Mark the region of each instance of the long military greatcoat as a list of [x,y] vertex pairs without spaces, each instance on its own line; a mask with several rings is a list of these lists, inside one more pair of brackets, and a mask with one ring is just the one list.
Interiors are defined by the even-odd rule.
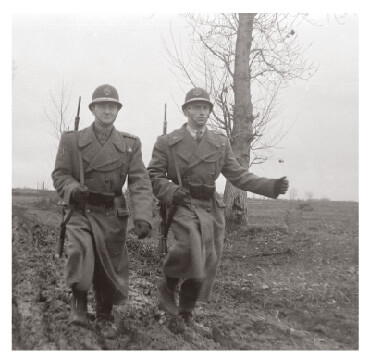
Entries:
[[119,132],[114,128],[103,146],[97,141],[92,125],[78,132],[78,142],[75,132],[65,132],[61,138],[54,170],[52,174],[54,185],[59,195],[70,206],[71,191],[79,184],[79,174],[78,147],[82,153],[85,184],[91,191],[102,193],[113,193],[118,196],[114,198],[114,206],[108,207],[86,204],[84,212],[75,211],[67,225],[68,250],[68,259],[66,269],[66,279],[69,286],[75,283],[80,290],[87,290],[93,281],[96,290],[100,291],[102,300],[115,303],[126,297],[128,293],[128,259],[126,247],[126,232],[129,213],[125,199],[121,192],[127,178],[131,202],[131,210],[134,220],[138,219],[146,221],[151,225],[153,196],[151,183],[146,169],[142,160],[141,143],[138,137],[123,132]]
[[[171,207],[174,192],[178,189],[178,180],[174,160],[176,159],[182,179],[194,180],[202,184],[212,185],[221,173],[236,187],[240,189],[273,198],[277,197],[274,188],[275,179],[270,179],[259,177],[249,172],[239,164],[234,155],[226,136],[207,129],[199,144],[195,140],[184,126],[167,135],[160,136],[155,143],[152,158],[148,167],[150,177],[152,182],[154,194],[160,201]],[[178,207],[171,226],[175,236],[175,242],[170,248],[164,263],[164,272],[166,276],[184,279],[195,278],[204,280],[199,300],[208,301],[211,295],[219,261],[221,257],[225,230],[224,203],[215,192],[213,197],[209,199],[191,198],[191,205]]]

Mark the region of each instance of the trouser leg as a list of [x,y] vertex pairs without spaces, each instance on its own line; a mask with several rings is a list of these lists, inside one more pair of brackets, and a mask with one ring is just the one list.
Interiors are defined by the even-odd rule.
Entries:
[[100,261],[96,261],[93,283],[95,296],[96,310],[96,316],[98,320],[99,318],[106,319],[110,319],[112,313],[113,303],[110,298],[110,294],[109,283],[106,278],[104,270],[99,262]]
[[96,312],[96,317],[99,318],[105,318],[109,319],[112,315],[112,311],[113,305],[111,302],[104,301],[101,295],[100,291],[94,290],[95,294]]
[[202,279],[188,279],[183,282],[180,287],[179,300],[179,310],[181,315],[185,313],[191,313],[195,307],[202,285],[203,281]]
[[96,260],[93,283],[95,296],[96,310],[96,322],[95,326],[102,336],[107,339],[113,339],[117,337],[117,327],[114,320],[113,312],[113,304],[115,300],[114,296],[114,292],[111,285],[99,260]]
[[72,290],[70,323],[78,325],[88,325],[87,308],[87,292],[92,283],[94,267],[94,252],[93,248],[92,237],[87,220],[77,213],[72,216],[67,226],[67,237],[68,235],[67,249],[68,257],[66,265],[66,283]]
[[72,286],[72,290],[71,311],[69,320],[71,324],[80,325],[84,326],[88,325],[87,310],[87,291],[83,291],[78,289],[75,284]]
[[96,314],[96,327],[100,332],[104,338],[108,339],[112,339],[116,338],[117,334],[117,329],[112,312],[113,306],[111,302],[104,301],[102,295],[99,291],[95,290]]
[[99,277],[95,276],[94,282],[94,288],[96,308],[96,322],[95,326],[97,330],[101,333],[104,338],[108,339],[112,339],[116,338],[117,334],[117,329],[112,312],[113,308],[113,302],[109,299],[109,295],[102,285],[102,280],[98,284]]
[[178,308],[176,302],[176,290],[178,285],[179,279],[166,276],[162,282],[159,289],[159,307],[166,312],[171,315],[178,315]]

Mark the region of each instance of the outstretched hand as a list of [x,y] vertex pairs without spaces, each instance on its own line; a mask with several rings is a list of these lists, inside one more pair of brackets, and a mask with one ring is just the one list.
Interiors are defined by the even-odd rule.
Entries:
[[275,184],[275,193],[278,194],[285,194],[287,191],[289,187],[289,182],[287,178],[285,177],[281,177],[283,178],[276,179]]

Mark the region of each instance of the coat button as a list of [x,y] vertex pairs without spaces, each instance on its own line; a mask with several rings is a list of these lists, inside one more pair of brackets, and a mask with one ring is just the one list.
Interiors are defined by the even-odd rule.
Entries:
[[92,211],[89,209],[87,209],[86,212],[89,213]]
[[207,212],[211,212],[211,208],[210,207],[206,209]]

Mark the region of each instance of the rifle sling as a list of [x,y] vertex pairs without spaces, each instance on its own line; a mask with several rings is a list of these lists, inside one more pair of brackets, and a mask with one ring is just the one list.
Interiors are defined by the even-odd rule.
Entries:
[[76,129],[75,133],[77,150],[78,152],[78,162],[79,168],[80,186],[83,187],[84,187],[84,173],[83,166],[82,153],[80,148],[79,147],[79,133]]
[[171,147],[169,147],[171,157],[173,160],[177,176],[178,181],[178,185],[181,189],[183,187],[182,183],[182,179],[180,173],[178,162],[176,156],[175,156]]

